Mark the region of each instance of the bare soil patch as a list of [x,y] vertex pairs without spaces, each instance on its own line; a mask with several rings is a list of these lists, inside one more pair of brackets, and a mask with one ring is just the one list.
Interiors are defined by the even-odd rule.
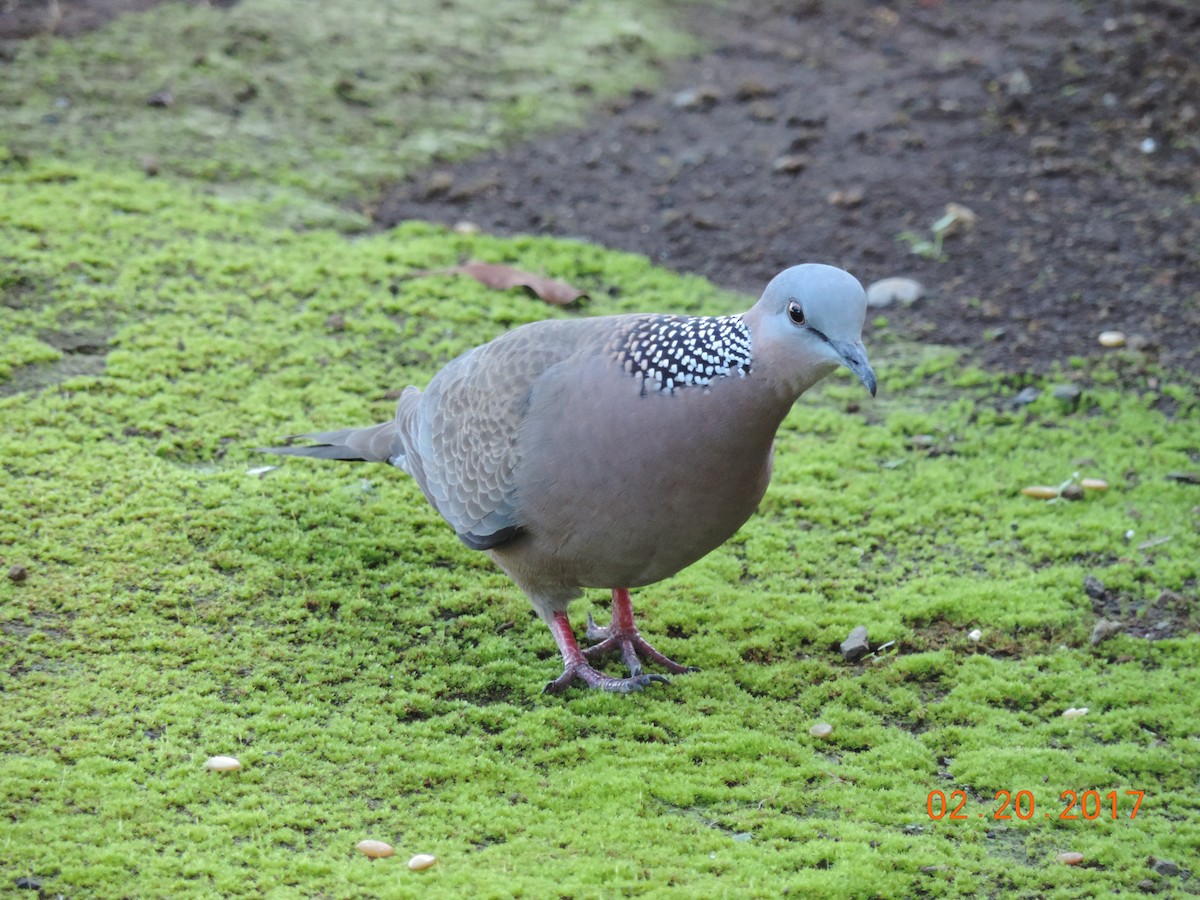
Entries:
[[[945,4],[932,0],[884,5],[859,1],[843,3],[740,3],[724,9],[693,8],[691,23],[716,49],[674,66],[662,91],[628,98],[595,115],[589,126],[416,175],[383,197],[373,213],[382,226],[413,218],[452,223],[468,220],[491,232],[575,236],[644,254],[673,269],[701,274],[728,287],[755,293],[777,270],[803,260],[840,263],[867,282],[890,275],[915,276],[929,292],[913,305],[882,310],[899,334],[970,347],[974,361],[1012,371],[1038,371],[1071,356],[1104,353],[1097,336],[1108,329],[1124,332],[1131,346],[1169,367],[1200,371],[1200,216],[1197,204],[1200,163],[1200,6],[1181,2],[1095,2],[1024,0],[1000,4]],[[975,225],[945,239],[941,261],[914,255],[903,232],[927,238],[948,203],[964,204],[976,215]]]

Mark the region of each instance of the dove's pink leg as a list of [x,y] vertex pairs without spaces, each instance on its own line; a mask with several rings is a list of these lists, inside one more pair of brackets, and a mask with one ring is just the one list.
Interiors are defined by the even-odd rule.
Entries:
[[645,675],[638,671],[628,678],[620,679],[611,677],[593,668],[588,662],[578,645],[565,612],[556,612],[549,624],[563,659],[564,670],[561,676],[545,686],[545,693],[560,693],[566,690],[574,680],[578,679],[589,687],[615,692],[626,693],[637,691],[654,681],[669,682],[664,676],[655,674]]
[[589,660],[618,650],[631,673],[634,677],[642,675],[641,658],[651,661],[672,673],[679,674],[698,670],[675,662],[657,650],[642,638],[636,626],[628,589],[613,589],[613,610],[610,625],[603,627],[597,626],[589,612],[586,635],[589,640],[600,642],[583,651],[583,656]]

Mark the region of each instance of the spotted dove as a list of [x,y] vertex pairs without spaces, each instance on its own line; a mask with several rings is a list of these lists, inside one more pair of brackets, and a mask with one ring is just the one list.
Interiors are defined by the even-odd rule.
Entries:
[[[770,480],[775,432],[799,395],[840,365],[848,367],[874,396],[877,383],[861,341],[866,296],[856,278],[832,266],[809,264],[786,269],[768,284],[760,300],[744,314],[717,317],[641,314],[529,323],[465,353],[438,372],[424,391],[409,386],[400,396],[395,418],[380,425],[304,435],[312,446],[268,448],[268,452],[328,459],[387,462],[409,473],[466,546],[486,552],[523,589],[557,641],[565,669],[545,690],[560,693],[577,679],[592,688],[629,693],[666,677],[642,672],[643,658],[674,674],[690,671],[647,644],[636,627],[628,589],[661,581],[703,557],[733,535],[755,510]],[[565,612],[584,587],[612,589],[612,620],[600,628],[588,617],[587,638],[599,642],[581,652]],[[618,651],[631,676],[613,678],[592,666],[593,659]]]

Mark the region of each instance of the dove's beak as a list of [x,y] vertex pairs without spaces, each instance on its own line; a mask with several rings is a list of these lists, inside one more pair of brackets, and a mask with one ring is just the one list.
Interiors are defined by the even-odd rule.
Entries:
[[837,342],[832,344],[840,357],[842,363],[860,380],[874,397],[876,393],[877,383],[875,374],[868,361],[865,348],[860,340],[852,343]]

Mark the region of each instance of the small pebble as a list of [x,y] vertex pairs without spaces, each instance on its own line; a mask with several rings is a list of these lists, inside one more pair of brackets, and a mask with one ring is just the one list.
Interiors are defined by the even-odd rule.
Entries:
[[696,88],[683,90],[674,95],[671,102],[674,107],[687,110],[695,110],[706,111],[716,105],[721,98],[721,93],[716,87],[709,85],[703,85]]
[[1071,707],[1066,710],[1062,713],[1062,717],[1066,719],[1072,719],[1082,717],[1088,713],[1088,707],[1077,708]]
[[234,771],[241,769],[241,764],[237,758],[226,756],[214,756],[206,760],[205,767],[210,770],[219,772]]
[[847,639],[841,643],[840,649],[845,659],[851,662],[856,661],[867,654],[870,650],[868,639],[868,632],[865,626],[856,626],[850,633]]
[[1085,592],[1091,599],[1101,601],[1107,599],[1107,588],[1101,580],[1092,575],[1085,576],[1083,585]]
[[1079,400],[1082,391],[1078,385],[1071,383],[1057,385],[1052,388],[1052,396],[1059,401],[1072,402]]
[[1177,876],[1181,874],[1181,869],[1179,865],[1172,861],[1165,859],[1153,859],[1151,867],[1154,872],[1160,875],[1167,876]]
[[1024,70],[1018,68],[1006,74],[1000,78],[1000,82],[1006,94],[1010,96],[1022,96],[1030,94],[1033,89],[1030,78]]
[[8,571],[7,576],[10,581],[18,583],[26,580],[28,576],[28,571],[25,566],[18,564],[13,564]]
[[772,170],[778,173],[795,174],[803,171],[809,165],[809,159],[803,155],[789,154],[776,158],[772,163]]
[[1012,400],[1013,405],[1017,407],[1027,406],[1037,400],[1041,393],[1039,389],[1032,386],[1028,386],[1020,391]]
[[1048,500],[1059,496],[1059,492],[1056,487],[1046,486],[1029,486],[1022,489],[1021,493],[1031,498]]
[[462,235],[472,235],[480,233],[481,229],[478,224],[467,220],[463,220],[454,224],[453,229],[454,233]]
[[982,637],[982,631],[977,628],[969,632],[967,636],[969,641],[976,643],[980,641]]
[[1089,478],[1085,478],[1080,481],[1080,485],[1084,490],[1099,491],[1104,491],[1108,490],[1108,483],[1101,479]]
[[818,723],[810,728],[810,735],[817,738],[825,738],[830,736],[833,730],[833,726],[827,723]]
[[910,305],[925,295],[925,289],[923,285],[914,279],[903,277],[889,277],[875,282],[868,287],[866,291],[868,306],[876,308],[886,307],[897,301],[906,305]]
[[1083,861],[1083,854],[1078,852],[1064,852],[1057,855],[1056,861],[1066,865],[1077,865]]
[[1096,646],[1119,633],[1123,630],[1123,625],[1119,622],[1101,618],[1097,621],[1091,634],[1090,640],[1091,646]]
[[837,189],[831,192],[827,197],[827,202],[832,205],[843,208],[853,208],[858,206],[864,201],[864,190],[860,187],[853,187],[845,189]]
[[386,858],[394,855],[395,851],[391,845],[382,841],[369,839],[365,839],[356,844],[356,849],[369,858]]
[[430,854],[417,854],[412,857],[407,864],[411,871],[422,871],[431,867],[437,862],[437,858]]
[[1103,346],[1111,348],[1116,348],[1123,347],[1126,342],[1126,337],[1124,333],[1119,331],[1104,331],[1098,337],[1098,342]]
[[1140,143],[1139,148],[1143,154],[1147,154],[1148,155],[1154,153],[1157,148],[1157,144],[1154,138],[1147,137]]
[[1084,489],[1079,484],[1067,484],[1060,492],[1060,496],[1065,499],[1075,501],[1082,500],[1085,493]]

